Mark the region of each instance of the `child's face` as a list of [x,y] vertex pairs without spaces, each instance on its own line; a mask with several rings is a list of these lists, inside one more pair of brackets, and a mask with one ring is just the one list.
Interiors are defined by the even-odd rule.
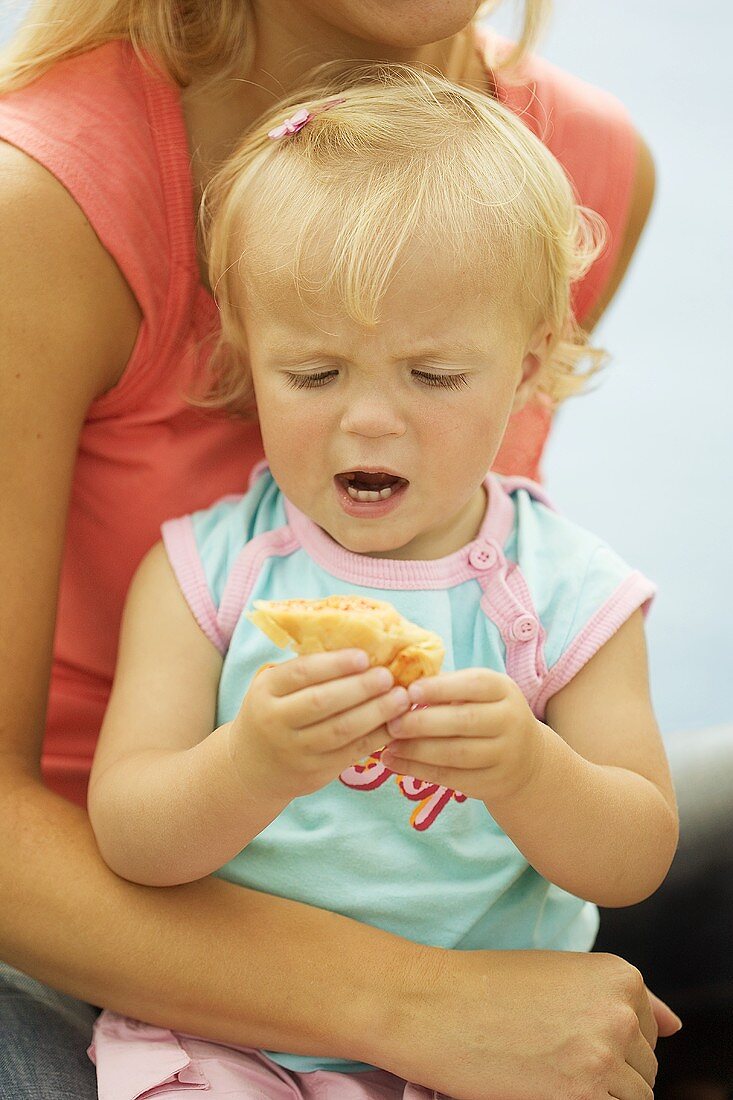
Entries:
[[273,475],[287,497],[341,545],[354,552],[405,559],[433,559],[453,552],[475,537],[486,507],[482,481],[498,450],[510,414],[529,394],[545,332],[530,332],[528,322],[504,298],[503,290],[479,295],[463,279],[442,280],[431,263],[415,259],[402,267],[383,300],[380,324],[365,328],[323,301],[304,305],[293,288],[282,288],[266,309],[255,301],[244,309],[251,367],[265,449]]

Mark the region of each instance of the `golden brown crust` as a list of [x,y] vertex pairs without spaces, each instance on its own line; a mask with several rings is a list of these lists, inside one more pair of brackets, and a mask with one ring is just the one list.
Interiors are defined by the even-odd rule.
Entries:
[[348,648],[365,649],[373,666],[382,665],[390,669],[397,683],[406,686],[418,678],[436,674],[440,669],[444,655],[444,647],[439,637],[402,617],[389,602],[344,594],[319,600],[298,599],[278,601],[255,601],[255,610],[247,614],[248,618],[280,647],[291,645],[299,655]]

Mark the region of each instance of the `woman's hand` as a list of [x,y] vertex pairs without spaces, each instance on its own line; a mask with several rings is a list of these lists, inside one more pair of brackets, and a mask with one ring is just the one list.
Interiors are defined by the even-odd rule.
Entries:
[[484,802],[511,797],[527,783],[535,771],[543,746],[543,727],[536,719],[519,687],[509,676],[486,668],[471,668],[429,677],[411,684],[408,690],[410,702],[417,705],[415,709],[388,723],[388,732],[393,739],[380,758],[392,771],[413,776],[455,790]]
[[320,789],[351,765],[383,747],[388,738],[385,723],[410,708],[406,689],[394,686],[392,674],[385,668],[368,668],[368,655],[356,649],[306,655],[262,669],[254,678],[237,715],[229,727],[230,753],[241,779],[251,794],[261,789],[269,800],[289,800]]
[[614,955],[553,952],[441,952],[426,947],[419,967],[405,974],[405,1011],[389,1029],[388,1053],[376,1035],[365,1055],[394,1073],[461,1100],[650,1100],[658,1066],[654,1050],[658,1034],[668,1035],[679,1029],[680,1021],[663,1003],[647,992],[639,971]]

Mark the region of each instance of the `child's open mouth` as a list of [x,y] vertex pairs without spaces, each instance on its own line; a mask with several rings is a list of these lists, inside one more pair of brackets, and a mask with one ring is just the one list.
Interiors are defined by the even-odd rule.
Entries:
[[390,471],[364,470],[350,470],[336,475],[335,482],[343,509],[353,515],[363,515],[380,516],[392,510],[409,485],[409,481]]
[[350,497],[355,500],[366,501],[373,501],[389,498],[400,486],[408,484],[406,480],[398,476],[386,472],[354,471],[337,475],[337,479],[346,489]]

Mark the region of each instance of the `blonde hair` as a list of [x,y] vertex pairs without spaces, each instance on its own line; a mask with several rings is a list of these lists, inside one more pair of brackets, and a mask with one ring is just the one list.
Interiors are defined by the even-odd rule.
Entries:
[[[491,98],[407,65],[382,65],[342,70],[331,64],[316,70],[321,79],[304,96],[290,97],[262,118],[207,188],[202,206],[202,225],[209,258],[210,278],[220,309],[222,329],[210,363],[215,377],[210,395],[200,403],[242,412],[252,401],[251,381],[246,366],[246,335],[238,301],[259,289],[258,304],[273,277],[304,293],[327,294],[359,324],[378,324],[380,302],[409,246],[415,242],[481,290],[512,292],[519,316],[534,327],[542,321],[551,329],[551,343],[537,378],[537,389],[555,404],[579,390],[599,365],[603,353],[589,348],[572,315],[571,286],[583,276],[603,246],[603,223],[597,215],[576,205],[570,183],[555,158],[515,115]],[[267,132],[298,108],[311,105],[315,116],[296,134],[272,141]],[[577,369],[582,359],[590,359],[590,367],[582,376]],[[312,273],[316,256],[321,261],[316,279]]]
[[[33,0],[16,34],[0,52],[0,95],[27,84],[63,58],[80,54],[115,39],[127,38],[143,58],[152,58],[177,84],[187,85],[195,74],[216,81],[247,74],[254,54],[254,23],[248,0],[77,0]],[[524,0],[522,24],[516,48],[498,63],[509,68],[532,47],[545,20],[552,0]],[[479,16],[491,12],[502,0],[489,0],[479,8]]]

